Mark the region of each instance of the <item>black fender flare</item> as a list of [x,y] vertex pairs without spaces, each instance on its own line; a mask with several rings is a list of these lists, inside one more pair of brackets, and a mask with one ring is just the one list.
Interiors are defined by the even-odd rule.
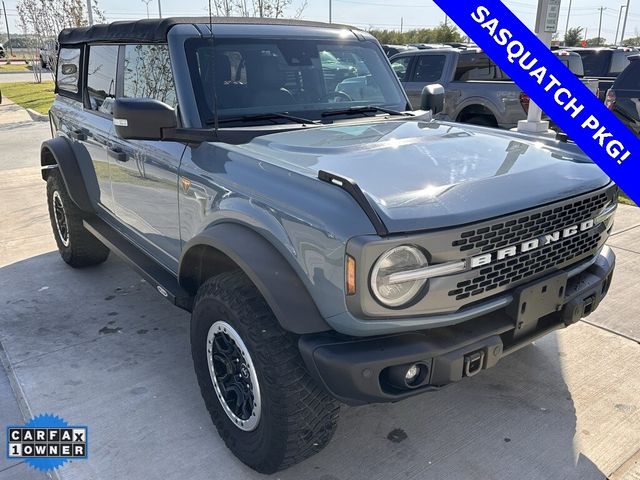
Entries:
[[59,136],[42,143],[41,152],[42,179],[47,180],[47,170],[52,167],[51,156],[60,172],[70,197],[75,204],[82,210],[89,213],[95,213],[95,208],[89,193],[89,188],[95,191],[99,191],[97,180],[94,173],[92,177],[93,181],[91,185],[87,186],[86,177],[82,171],[72,145],[68,139]]
[[199,285],[193,283],[193,278],[199,277],[199,272],[195,272],[201,264],[202,259],[197,254],[198,247],[211,247],[220,252],[233,261],[251,280],[263,296],[283,328],[288,331],[299,335],[332,330],[324,320],[306,287],[292,267],[281,254],[266,238],[250,228],[236,223],[221,223],[207,229],[189,241],[184,249],[180,262],[178,277],[181,285],[195,295],[195,291]]

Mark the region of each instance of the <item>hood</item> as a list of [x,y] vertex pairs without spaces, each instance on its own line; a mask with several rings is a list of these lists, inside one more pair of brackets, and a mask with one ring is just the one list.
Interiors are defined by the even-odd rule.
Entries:
[[255,157],[316,178],[321,169],[354,180],[365,193],[389,231],[395,233],[447,227],[479,221],[531,208],[594,190],[609,183],[609,178],[583,154],[538,143],[534,139],[504,131],[450,123],[387,120],[378,122],[340,124],[261,136],[238,148]]

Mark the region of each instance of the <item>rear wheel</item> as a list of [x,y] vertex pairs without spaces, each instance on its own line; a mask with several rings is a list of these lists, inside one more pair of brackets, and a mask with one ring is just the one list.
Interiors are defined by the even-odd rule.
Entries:
[[60,254],[64,261],[73,267],[78,268],[99,264],[105,261],[109,254],[109,250],[83,227],[83,219],[88,215],[78,208],[69,196],[59,171],[53,169],[49,174],[47,181],[47,196],[50,219],[54,235]]
[[282,329],[268,306],[256,288],[242,272],[236,271],[221,274],[206,281],[199,289],[192,314],[191,331],[192,356],[202,395],[216,428],[227,446],[242,462],[262,473],[272,473],[297,463],[320,451],[330,440],[336,427],[338,412],[337,403],[317,385],[307,372],[297,348],[296,337]]

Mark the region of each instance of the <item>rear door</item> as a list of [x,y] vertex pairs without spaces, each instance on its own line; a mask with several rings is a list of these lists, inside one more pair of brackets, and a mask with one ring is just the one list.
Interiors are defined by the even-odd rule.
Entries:
[[426,53],[418,55],[414,55],[414,64],[409,74],[409,78],[403,84],[413,108],[419,108],[421,104],[421,96],[423,88],[427,85],[439,83],[443,83],[443,77],[447,60],[447,55],[443,53]]
[[[134,235],[136,240],[145,248],[154,252],[154,256],[170,269],[177,268],[181,247],[180,243],[178,209],[178,169],[186,145],[179,142],[123,140],[113,134],[109,147],[111,179],[117,217]],[[118,79],[118,96],[133,98],[153,98],[174,107],[178,106],[167,45],[128,44],[120,47],[120,65]]]

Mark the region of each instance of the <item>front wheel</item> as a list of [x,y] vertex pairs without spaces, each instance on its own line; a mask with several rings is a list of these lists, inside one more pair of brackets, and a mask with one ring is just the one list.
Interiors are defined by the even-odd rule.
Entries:
[[283,330],[258,290],[242,272],[236,271],[218,275],[206,281],[199,289],[193,309],[191,325],[191,344],[195,370],[205,404],[220,435],[229,449],[245,464],[262,473],[273,473],[299,462],[320,451],[330,440],[336,427],[338,414],[338,404],[314,382],[306,370],[297,348],[295,336]]
[[52,170],[49,174],[47,181],[47,195],[49,214],[54,236],[61,256],[65,262],[73,267],[78,268],[100,264],[106,260],[109,254],[109,250],[87,230],[83,227],[83,220],[87,214],[80,210],[70,197],[60,173],[56,170]]

